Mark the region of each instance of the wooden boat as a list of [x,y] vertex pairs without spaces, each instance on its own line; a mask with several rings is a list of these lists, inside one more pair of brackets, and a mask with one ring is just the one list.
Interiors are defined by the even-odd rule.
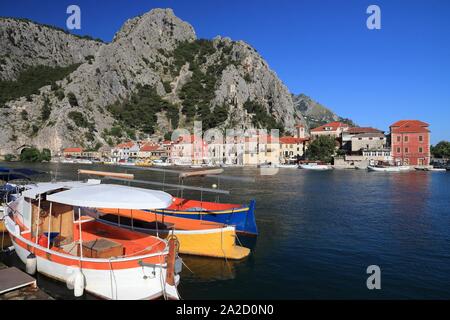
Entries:
[[309,170],[319,171],[323,171],[332,170],[333,168],[329,165],[325,164],[321,164],[312,162],[312,163],[299,164],[299,168]]
[[172,216],[190,219],[220,223],[234,226],[237,233],[251,235],[258,235],[258,230],[255,218],[255,206],[256,202],[252,200],[249,205],[245,205],[221,203],[192,200],[174,197],[172,203],[168,208],[164,209],[151,210],[151,212],[162,214],[166,216]]
[[219,223],[189,219],[152,213],[148,211],[140,210],[108,209],[99,209],[94,213],[99,220],[113,225],[123,227],[145,233],[154,235],[165,239],[173,234],[176,236],[179,242],[179,252],[184,254],[239,260],[247,257],[250,253],[249,249],[236,244],[236,231],[234,226],[227,225]]
[[43,183],[24,191],[18,199],[8,204],[5,223],[17,254],[26,265],[27,272],[32,273],[39,272],[67,284],[68,288],[73,289],[75,296],[81,296],[85,290],[104,299],[150,299],[162,296],[172,299],[178,299],[177,285],[182,264],[177,257],[175,237],[168,241],[146,234],[109,225],[82,214],[82,208],[124,208],[135,209],[152,207],[161,208],[166,207],[171,203],[172,197],[164,192],[124,186],[101,184],[97,181],[84,182]]

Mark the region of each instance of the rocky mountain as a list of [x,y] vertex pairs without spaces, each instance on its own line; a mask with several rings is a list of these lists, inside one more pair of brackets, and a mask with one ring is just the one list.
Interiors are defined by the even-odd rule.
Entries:
[[352,120],[345,118],[339,116],[329,109],[321,104],[315,101],[309,97],[303,94],[293,95],[292,96],[295,107],[302,115],[307,124],[308,128],[314,128],[330,122],[336,121],[340,121],[346,123],[350,125],[355,126]]
[[31,66],[67,66],[84,62],[86,57],[94,55],[103,44],[98,41],[94,41],[69,34],[63,30],[48,26],[34,23],[25,19],[0,18],[0,80],[15,80],[21,72]]
[[255,49],[244,42],[218,37],[212,40],[197,39],[192,26],[176,17],[171,9],[154,9],[144,15],[128,20],[116,34],[111,43],[105,44],[88,39],[81,39],[60,30],[27,21],[12,19],[0,19],[1,46],[0,53],[0,128],[0,154],[17,153],[24,146],[34,146],[60,152],[62,148],[73,146],[95,149],[130,138],[162,137],[177,128],[190,128],[195,120],[202,120],[204,129],[215,127],[222,128],[280,128],[289,133],[297,123],[305,123],[288,90]]

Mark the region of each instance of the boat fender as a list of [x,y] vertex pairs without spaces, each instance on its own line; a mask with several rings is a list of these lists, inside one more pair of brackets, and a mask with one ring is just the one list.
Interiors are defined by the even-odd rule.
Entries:
[[80,269],[76,269],[74,272],[74,280],[73,284],[74,288],[74,296],[76,297],[80,297],[82,296],[84,292],[85,282],[85,278],[81,270]]
[[32,253],[31,253],[27,256],[26,263],[26,273],[33,275],[36,273],[37,265],[37,260],[36,256]]
[[175,261],[175,266],[174,271],[176,275],[180,273],[181,273],[182,269],[183,261],[181,257],[177,257]]

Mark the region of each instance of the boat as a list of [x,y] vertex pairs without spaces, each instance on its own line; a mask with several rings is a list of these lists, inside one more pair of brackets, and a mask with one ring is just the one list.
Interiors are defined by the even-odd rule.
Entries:
[[400,172],[402,171],[400,167],[398,166],[370,166],[370,165],[367,167],[368,171],[375,172]]
[[332,165],[324,164],[323,164],[312,162],[311,163],[307,163],[301,164],[298,166],[300,169],[312,170],[317,171],[325,171],[334,169],[330,166]]
[[43,172],[30,169],[26,168],[12,168],[0,167],[0,183],[3,183],[0,187],[0,250],[5,248],[11,246],[11,244],[4,222],[4,216],[6,204],[16,199],[19,195],[23,189],[22,185],[25,181],[28,185],[34,175],[35,176],[42,174]]
[[234,226],[238,234],[242,234],[255,236],[258,235],[258,230],[255,218],[255,206],[256,202],[252,199],[248,205],[244,205],[223,203],[210,202],[186,199],[174,197],[172,203],[168,208],[162,209],[151,210],[151,212],[162,214],[166,216],[172,216],[203,221],[221,223]]
[[166,161],[160,160],[162,159],[155,159],[157,160],[153,160],[153,165],[155,166],[159,166],[164,167],[171,166],[172,164]]
[[118,185],[100,184],[100,180],[89,180],[85,182],[62,182],[40,183],[24,191],[19,198],[8,204],[5,224],[17,254],[25,265],[28,273],[33,274],[37,272],[67,284],[77,297],[83,295],[84,291],[105,299],[150,299],[162,297],[169,299],[179,299],[177,285],[180,280],[181,263],[176,250],[177,244],[174,236],[166,240],[143,233],[114,226],[105,223],[83,213],[86,208],[104,209],[115,208],[134,210],[151,207],[158,208],[168,207],[173,198],[165,192]]
[[297,169],[298,167],[298,165],[296,164],[277,164],[276,167],[279,168],[293,169]]
[[434,172],[446,172],[446,169],[444,168],[433,168],[435,167],[431,168],[430,167],[429,171]]
[[166,239],[174,235],[179,242],[179,252],[183,254],[216,258],[223,258],[233,260],[240,260],[246,257],[250,254],[250,249],[244,247],[236,244],[236,230],[234,226],[213,222],[183,218],[156,213],[146,210],[104,209],[99,209],[91,213],[98,219],[103,222],[119,227],[126,228],[160,237]]
[[136,166],[141,167],[151,167],[153,164],[154,163],[150,160],[145,160],[143,161],[139,161],[135,163]]

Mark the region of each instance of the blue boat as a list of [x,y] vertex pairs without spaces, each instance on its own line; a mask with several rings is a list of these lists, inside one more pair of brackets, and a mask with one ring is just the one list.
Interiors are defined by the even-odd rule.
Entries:
[[179,198],[174,198],[173,204],[169,207],[165,209],[153,210],[149,210],[149,211],[160,214],[192,219],[202,220],[221,223],[229,225],[235,225],[237,233],[254,236],[258,235],[258,231],[255,216],[255,200],[250,201],[249,205],[242,205],[190,200]]

